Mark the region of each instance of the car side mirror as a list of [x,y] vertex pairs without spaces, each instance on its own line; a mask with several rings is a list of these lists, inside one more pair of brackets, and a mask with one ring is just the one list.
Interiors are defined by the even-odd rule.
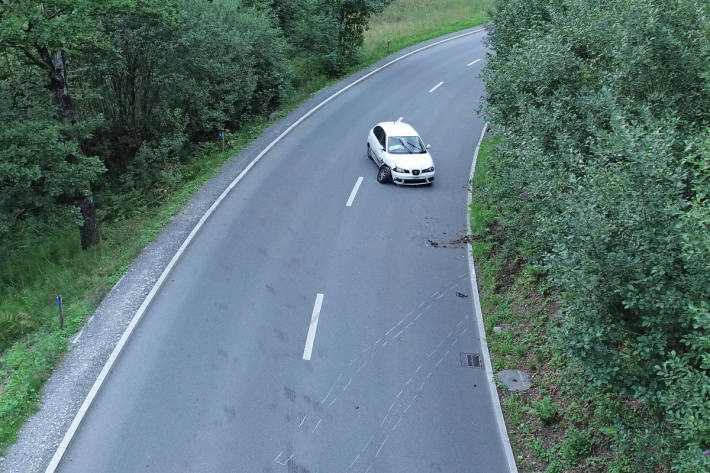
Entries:
[[431,147],[430,143],[429,145],[428,143],[426,146],[426,149],[430,149]]

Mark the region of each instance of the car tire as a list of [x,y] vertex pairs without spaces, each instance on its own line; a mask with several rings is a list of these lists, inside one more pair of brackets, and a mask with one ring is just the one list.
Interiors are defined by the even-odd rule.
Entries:
[[379,169],[377,175],[377,181],[382,184],[385,184],[391,182],[391,172],[390,168],[386,165],[382,165]]
[[369,143],[367,143],[367,157],[371,160],[373,160],[371,153],[371,149]]

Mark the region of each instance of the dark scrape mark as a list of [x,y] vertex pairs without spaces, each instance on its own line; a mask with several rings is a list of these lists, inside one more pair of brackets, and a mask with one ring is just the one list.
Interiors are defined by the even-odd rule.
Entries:
[[237,417],[236,416],[236,412],[235,408],[227,406],[224,407],[224,412],[229,416],[233,418]]
[[456,296],[462,298],[467,298],[468,296],[469,295],[456,291]]
[[309,405],[315,410],[319,412],[323,412],[323,407],[320,402],[316,401],[312,399],[307,395],[303,395],[303,398],[305,402]]
[[275,289],[271,286],[269,284],[265,284],[266,289],[273,295],[275,294]]
[[284,393],[287,398],[288,399],[293,402],[295,402],[296,398],[296,392],[292,389],[287,386],[284,386]]
[[223,312],[227,312],[229,311],[229,307],[225,304],[221,302],[215,302],[214,305],[217,309]]
[[286,343],[288,340],[288,334],[278,328],[274,329],[275,334],[279,340],[283,343]]
[[301,465],[296,463],[293,459],[290,459],[287,464],[287,469],[288,473],[310,473],[310,470]]

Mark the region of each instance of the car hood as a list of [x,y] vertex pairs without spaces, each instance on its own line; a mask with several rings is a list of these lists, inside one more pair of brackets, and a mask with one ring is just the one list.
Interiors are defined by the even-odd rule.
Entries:
[[425,153],[423,154],[390,154],[390,157],[395,166],[403,168],[408,170],[417,169],[421,170],[433,166],[433,161],[429,153]]

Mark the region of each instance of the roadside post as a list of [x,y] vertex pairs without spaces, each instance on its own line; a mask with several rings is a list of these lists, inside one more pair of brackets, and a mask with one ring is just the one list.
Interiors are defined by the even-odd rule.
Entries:
[[58,295],[56,299],[56,303],[58,307],[59,313],[60,330],[64,328],[63,303],[62,295]]
[[390,49],[390,40],[387,40],[387,53],[389,53]]
[[223,131],[221,132],[222,144],[222,152],[224,152],[224,146],[225,136],[225,132]]

